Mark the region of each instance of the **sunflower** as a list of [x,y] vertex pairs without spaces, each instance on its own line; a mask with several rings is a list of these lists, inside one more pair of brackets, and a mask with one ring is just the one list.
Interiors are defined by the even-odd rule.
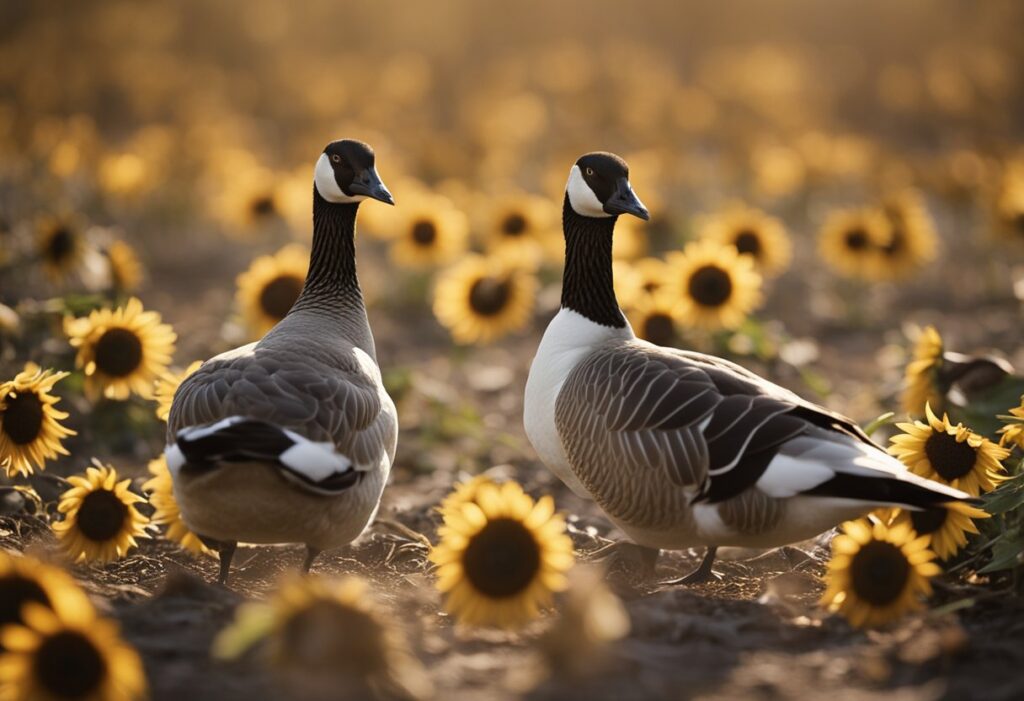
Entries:
[[613,240],[612,254],[614,260],[620,260],[633,261],[647,254],[649,244],[649,239],[645,222],[635,217],[620,217],[616,224]]
[[572,542],[565,532],[565,522],[561,516],[554,513],[554,501],[549,495],[535,502],[514,481],[502,485],[484,484],[480,486],[473,500],[454,504],[443,512],[444,525],[439,531],[441,542],[431,551],[430,558],[437,566],[437,588],[446,595],[445,608],[462,622],[472,625],[496,625],[507,628],[521,625],[539,615],[539,607],[550,605],[553,592],[565,589],[567,585],[566,573],[573,564]]
[[302,291],[308,269],[309,251],[299,244],[290,244],[271,255],[258,256],[250,265],[248,269],[237,277],[236,303],[252,337],[261,337],[286,316]]
[[[79,608],[92,606],[87,597],[71,577],[64,571],[27,556],[19,557],[0,551],[0,629],[7,625],[24,623],[22,616],[25,604],[32,602],[48,607],[60,616],[67,615],[73,616]],[[0,642],[0,653],[4,648]]]
[[734,204],[720,212],[703,220],[700,225],[700,236],[722,244],[732,246],[741,254],[752,258],[758,271],[767,276],[777,275],[785,269],[791,259],[791,245],[784,226],[781,221],[757,209]]
[[388,698],[421,698],[430,694],[430,682],[418,660],[410,652],[399,630],[391,624],[374,603],[366,580],[351,576],[336,580],[314,576],[294,576],[284,581],[269,602],[244,603],[238,610],[234,622],[221,632],[214,641],[213,656],[220,659],[236,659],[258,644],[269,657],[273,670],[283,677],[287,687],[302,697],[328,698],[376,696],[382,693]]
[[1004,424],[997,432],[1001,434],[1000,439],[1000,446],[1005,446],[1013,444],[1024,450],[1024,396],[1021,396],[1020,405],[1009,409],[1009,415],[998,415]]
[[489,476],[484,474],[474,476],[468,480],[456,484],[454,490],[446,496],[438,507],[438,511],[442,514],[459,508],[462,504],[475,502],[480,490],[486,485],[496,486],[495,481]]
[[488,251],[524,265],[537,265],[542,259],[557,260],[564,252],[564,244],[559,227],[558,210],[545,198],[520,192],[489,199],[483,204],[482,229]]
[[639,338],[661,346],[670,346],[675,344],[678,339],[676,318],[678,314],[679,306],[678,302],[663,291],[654,294],[639,298],[629,311],[628,317],[633,330]]
[[48,217],[41,220],[37,226],[37,253],[48,276],[55,281],[63,280],[76,270],[86,250],[86,242],[78,224],[68,217]]
[[135,504],[146,501],[129,490],[130,478],[119,482],[115,469],[94,461],[95,466],[87,468],[85,476],[72,476],[68,480],[72,487],[61,495],[58,510],[65,519],[53,523],[52,527],[65,554],[76,562],[91,561],[103,563],[123,557],[130,548],[137,546],[136,537],[146,537],[147,518],[136,510]]
[[896,508],[892,517],[888,522],[890,526],[898,524],[908,524],[918,536],[928,536],[928,546],[941,560],[947,560],[967,544],[968,534],[978,535],[979,531],[974,523],[974,519],[983,519],[991,517],[988,513],[965,503],[951,502],[944,508],[914,511]]
[[842,275],[866,279],[878,278],[881,265],[881,249],[890,242],[890,226],[883,213],[875,209],[855,209],[835,211],[827,219],[819,235],[819,254],[829,266]]
[[493,256],[469,255],[466,259],[442,273],[436,287],[433,306],[434,314],[442,325],[448,328],[456,342],[466,344],[492,342],[510,332],[523,328],[529,321],[537,292],[538,284],[534,275]]
[[908,524],[899,524],[889,527],[880,522],[872,524],[860,519],[842,524],[843,534],[835,537],[832,543],[833,556],[828,565],[826,588],[821,601],[829,610],[840,612],[855,627],[873,627],[892,621],[907,612],[923,608],[921,598],[931,594],[929,578],[941,572],[939,566],[933,562],[934,554],[927,548],[928,536],[916,536]]
[[149,493],[149,502],[155,509],[150,519],[150,524],[167,526],[166,538],[178,543],[186,550],[194,554],[213,555],[213,551],[207,548],[182,520],[179,507],[173,494],[173,483],[164,455],[148,462],[148,470],[152,477],[142,485],[142,491]]
[[684,326],[708,329],[736,329],[761,301],[761,276],[756,272],[749,256],[740,255],[735,248],[710,241],[701,241],[688,244],[682,253],[672,253],[667,261],[669,278],[665,291],[679,301],[678,320]]
[[881,279],[900,280],[935,258],[938,244],[934,223],[918,192],[911,190],[889,199],[883,203],[882,210],[889,223],[888,240],[880,247],[879,265],[876,270]]
[[1016,161],[1009,164],[1006,168],[1002,178],[995,207],[998,220],[1001,225],[1001,229],[1008,238],[1024,239],[1024,161]]
[[975,496],[993,490],[998,483],[1006,478],[1000,461],[1009,456],[1009,451],[973,432],[962,424],[952,425],[945,413],[941,420],[934,414],[930,406],[926,403],[925,410],[926,422],[898,423],[897,427],[903,432],[890,438],[891,445],[887,451],[898,458],[915,474],[944,483]]
[[157,312],[145,311],[140,300],[133,297],[126,304],[115,309],[93,310],[88,317],[78,318],[65,317],[64,328],[72,346],[78,348],[76,366],[83,368],[86,376],[85,390],[90,399],[101,395],[109,399],[126,400],[132,391],[147,400],[153,397],[154,382],[166,369],[173,354],[176,335],[169,325],[161,323],[161,317]]
[[0,701],[131,701],[144,698],[146,694],[146,681],[142,663],[136,651],[121,639],[116,624],[98,616],[92,606],[79,606],[59,614],[38,603],[28,602],[23,609],[24,624],[0,628],[0,642],[7,652],[0,657]]
[[390,254],[393,261],[403,267],[421,269],[450,263],[466,251],[469,228],[467,218],[447,197],[431,194],[422,194],[412,198],[412,202],[399,212],[394,223],[396,233],[392,240]]
[[114,241],[104,249],[109,271],[110,284],[114,290],[121,293],[133,291],[138,288],[143,276],[142,266],[133,248],[128,244],[122,241]]
[[154,392],[154,397],[157,402],[156,415],[158,419],[166,422],[172,405],[174,396],[180,384],[204,363],[200,359],[190,364],[184,371],[176,372],[169,370],[162,373],[155,383]]
[[944,348],[941,336],[932,325],[921,330],[916,339],[913,354],[913,360],[907,365],[904,375],[905,387],[901,395],[901,403],[904,411],[913,416],[920,416],[926,403],[941,408],[944,398],[937,386],[937,375],[942,362]]
[[5,470],[8,477],[30,475],[35,468],[43,470],[46,460],[69,454],[60,442],[67,437],[77,433],[59,423],[68,418],[68,414],[54,407],[61,399],[51,393],[56,383],[70,373],[44,370],[30,363],[12,380],[0,383],[0,464]]
[[670,278],[670,269],[667,263],[662,259],[653,257],[645,257],[631,263],[620,261],[613,261],[613,271],[615,287],[617,297],[624,308],[629,308],[637,304],[641,299],[653,295],[666,286]]

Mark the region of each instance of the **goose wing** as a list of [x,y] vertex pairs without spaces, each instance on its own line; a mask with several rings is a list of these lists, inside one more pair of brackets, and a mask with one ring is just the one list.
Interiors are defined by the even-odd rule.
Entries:
[[[176,392],[168,421],[168,444],[172,444],[181,437],[207,439],[207,449],[219,455],[234,454],[251,458],[279,460],[283,450],[307,444],[326,447],[339,456],[335,469],[378,465],[384,454],[393,459],[397,437],[394,407],[381,386],[379,371],[367,355],[358,351],[334,358],[329,366],[310,359],[308,354],[252,346],[209,360],[183,382]],[[316,450],[307,446],[301,455],[303,463],[317,465]],[[275,427],[281,435],[275,438],[266,438],[267,427]]]
[[[571,465],[583,475],[593,467],[611,472],[627,465],[634,474],[643,469],[661,470],[669,479],[692,495],[691,502],[722,503],[756,486],[770,495],[810,493],[833,481],[845,461],[853,472],[863,476],[891,476],[892,470],[879,471],[877,465],[861,468],[852,464],[863,455],[883,454],[852,421],[803,400],[796,395],[726,361],[699,354],[669,350],[639,341],[599,348],[577,365],[567,378],[556,400],[555,422]],[[789,444],[806,453],[809,446],[836,446],[836,464],[783,459],[768,472],[771,462]]]

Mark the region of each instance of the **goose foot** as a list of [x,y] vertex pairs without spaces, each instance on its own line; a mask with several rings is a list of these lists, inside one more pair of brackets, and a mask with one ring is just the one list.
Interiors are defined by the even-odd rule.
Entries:
[[306,556],[302,568],[303,573],[309,573],[312,566],[317,556],[323,551],[310,545],[306,545]]
[[716,554],[717,547],[709,547],[706,551],[704,558],[698,567],[690,573],[682,577],[660,583],[664,586],[687,585],[691,585],[703,583],[716,579],[720,579],[720,575],[716,574],[712,569]]
[[207,547],[218,552],[220,565],[217,582],[222,585],[226,585],[229,575],[231,562],[236,550],[237,545],[237,541],[220,541],[203,536],[199,536],[202,543]]
[[610,560],[613,565],[618,564],[630,569],[638,568],[646,579],[654,576],[656,563],[660,553],[659,549],[639,545],[626,541],[613,541],[587,554],[588,561],[597,561]]

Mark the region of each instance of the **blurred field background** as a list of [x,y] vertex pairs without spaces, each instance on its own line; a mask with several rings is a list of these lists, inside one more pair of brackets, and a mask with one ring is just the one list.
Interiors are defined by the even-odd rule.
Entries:
[[[581,530],[610,535],[596,509],[575,499],[540,465],[521,430],[522,387],[541,332],[559,304],[561,241],[559,216],[567,169],[586,150],[610,150],[629,161],[634,188],[653,213],[648,226],[621,222],[616,249],[624,303],[637,329],[654,313],[668,321],[650,326],[654,340],[724,355],[864,423],[889,410],[906,417],[900,387],[918,329],[933,325],[951,350],[986,353],[1024,367],[1024,44],[1024,6],[1017,2],[801,0],[704,2],[375,2],[48,1],[0,5],[0,377],[13,377],[27,361],[71,371],[76,361],[60,320],[136,296],[176,331],[175,369],[258,337],[284,302],[265,291],[268,281],[299,275],[311,234],[310,191],[313,165],[327,141],[348,136],[370,142],[397,207],[368,202],[360,208],[357,256],[380,362],[403,424],[398,459],[381,516],[433,537],[436,504],[457,477],[489,470],[517,478],[533,493],[553,493]],[[725,697],[765,688],[795,698],[810,686],[852,697],[898,686],[906,699],[975,691],[987,675],[994,698],[1020,690],[1009,675],[1022,653],[944,620],[886,634],[872,646],[843,628],[794,626],[800,607],[780,617],[752,601],[773,594],[760,567],[726,563],[732,581],[712,586],[708,600],[682,590],[629,599],[635,635],[603,685],[604,693]],[[86,569],[145,657],[155,697],[260,698],[246,673],[220,671],[205,689],[192,676],[213,673],[205,654],[213,628],[238,602],[222,592],[173,591],[147,600],[172,569],[212,574],[214,562],[188,559],[165,544],[148,544],[116,567]],[[423,552],[395,560],[395,529],[377,527],[357,557],[326,558],[324,571],[355,569],[374,578],[422,639],[443,698],[567,698],[569,687],[535,685],[528,641],[460,639],[433,619],[437,598],[423,587]],[[759,271],[758,302],[742,309],[738,323],[708,325],[646,293],[646,257],[669,262],[742,206],[760,230],[782,226],[782,263]],[[149,400],[88,398],[80,371],[59,386],[73,436],[47,473],[72,475],[97,457],[139,480],[163,446],[163,428]],[[475,320],[465,293],[476,264],[514,270],[517,308],[491,319]],[[262,550],[244,563],[233,585],[244,595],[257,594],[299,561],[297,552]],[[842,247],[844,227],[871,231],[882,220],[879,250],[864,258]],[[191,621],[174,655],[159,644],[165,625]],[[891,213],[906,205],[909,216],[900,251]],[[299,251],[253,267],[255,260],[290,246]],[[684,571],[693,557],[684,553],[668,561]],[[181,613],[190,595],[201,613]],[[1021,642],[1020,625],[1001,636]],[[629,678],[646,673],[639,692]]]

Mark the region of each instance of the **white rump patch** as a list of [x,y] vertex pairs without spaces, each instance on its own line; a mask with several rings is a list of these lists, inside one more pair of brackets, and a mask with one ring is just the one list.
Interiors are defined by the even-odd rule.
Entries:
[[327,153],[322,153],[316,164],[314,176],[315,187],[323,198],[333,203],[348,203],[361,202],[367,198],[363,195],[346,195],[338,185]]
[[240,416],[231,416],[212,424],[197,426],[186,427],[178,431],[177,436],[192,441],[201,439],[218,432],[233,425],[248,420],[244,417]]
[[329,442],[314,442],[292,431],[284,429],[284,433],[296,444],[279,455],[279,461],[294,472],[302,475],[315,482],[319,482],[335,474],[346,472],[354,468],[352,461],[347,457],[337,452],[333,443]]
[[186,461],[184,456],[176,443],[167,445],[165,448],[164,456],[170,473],[172,477],[176,476]]
[[568,195],[569,202],[574,211],[583,216],[598,218],[606,218],[614,216],[604,211],[603,205],[590,187],[586,182],[578,165],[574,165],[570,172],[566,190]]
[[780,453],[773,458],[765,471],[756,483],[756,488],[773,498],[789,498],[811,489],[833,478],[836,473],[831,467],[816,461],[787,456]]

